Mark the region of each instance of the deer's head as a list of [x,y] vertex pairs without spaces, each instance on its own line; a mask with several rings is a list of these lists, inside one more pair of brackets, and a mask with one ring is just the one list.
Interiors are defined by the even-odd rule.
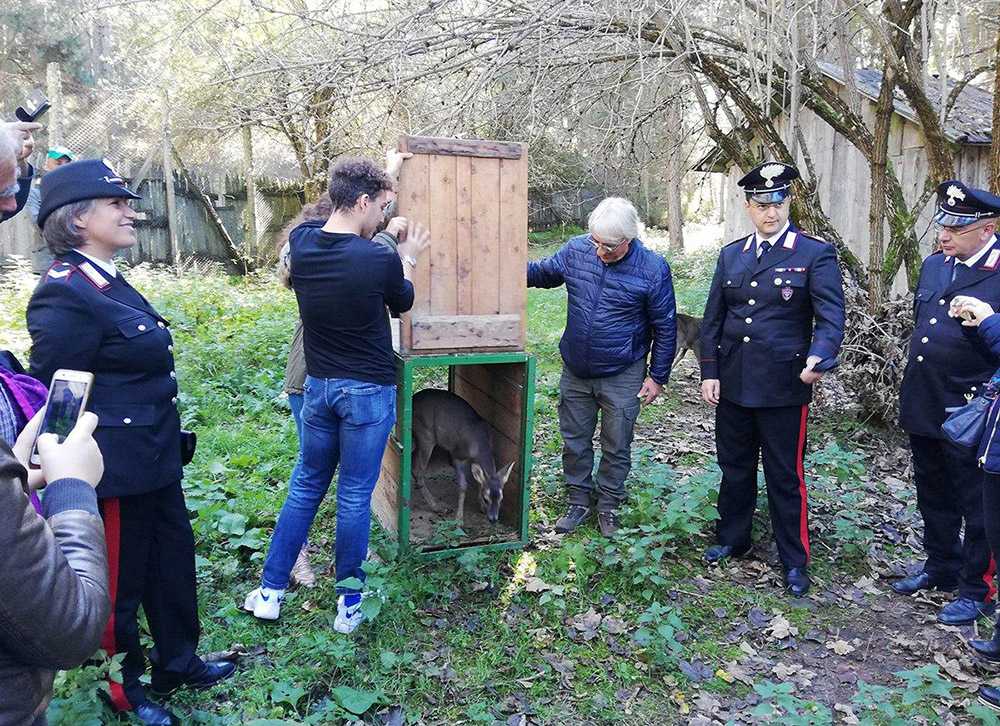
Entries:
[[480,487],[480,500],[483,511],[491,523],[496,523],[499,518],[500,508],[503,498],[504,486],[510,475],[515,462],[511,462],[509,465],[491,475],[487,475],[483,468],[477,463],[471,464],[471,474]]

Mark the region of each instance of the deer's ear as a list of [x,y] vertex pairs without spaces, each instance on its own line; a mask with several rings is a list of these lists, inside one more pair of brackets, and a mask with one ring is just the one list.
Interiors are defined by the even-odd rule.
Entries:
[[473,478],[481,485],[485,485],[487,481],[487,477],[484,471],[481,466],[477,463],[472,463],[470,468]]
[[499,479],[505,484],[512,471],[515,462],[513,461],[499,473]]

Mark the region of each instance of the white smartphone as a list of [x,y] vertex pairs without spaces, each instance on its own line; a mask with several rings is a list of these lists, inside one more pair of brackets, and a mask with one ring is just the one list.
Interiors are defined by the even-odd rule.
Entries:
[[64,441],[86,409],[94,378],[93,373],[60,368],[53,374],[46,403],[46,411],[31,451],[29,462],[33,468],[41,467],[37,449],[37,436],[46,433],[55,433],[60,443]]

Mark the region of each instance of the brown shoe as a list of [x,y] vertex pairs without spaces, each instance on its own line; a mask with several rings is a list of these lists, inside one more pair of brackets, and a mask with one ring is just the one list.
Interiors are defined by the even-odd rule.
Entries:
[[602,511],[598,513],[598,522],[600,531],[603,536],[609,538],[615,535],[619,529],[619,523],[618,514],[613,511]]
[[590,507],[579,505],[571,505],[567,511],[567,513],[558,520],[555,525],[555,532],[562,534],[568,533],[573,531],[580,525],[590,518],[592,511]]
[[315,586],[316,578],[308,560],[307,546],[303,545],[292,568],[290,575],[290,585],[311,588]]

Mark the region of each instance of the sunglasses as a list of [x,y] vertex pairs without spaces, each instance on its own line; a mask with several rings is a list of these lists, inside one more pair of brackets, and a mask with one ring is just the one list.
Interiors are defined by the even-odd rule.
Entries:
[[935,222],[931,224],[935,232],[940,232],[946,229],[952,236],[960,236],[982,229],[990,223],[968,227],[966,228],[960,227],[948,226]]
[[616,243],[606,243],[599,240],[591,234],[590,237],[590,241],[594,248],[600,250],[607,252],[613,252],[621,247],[621,246],[629,240],[625,238]]

